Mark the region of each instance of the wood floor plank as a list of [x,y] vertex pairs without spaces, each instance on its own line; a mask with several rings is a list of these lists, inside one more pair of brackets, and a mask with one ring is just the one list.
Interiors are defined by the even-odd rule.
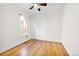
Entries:
[[[45,43],[41,41],[39,49],[38,49],[36,54],[34,55],[37,56],[45,56]],[[40,49],[40,47],[41,47],[41,48]]]
[[[11,49],[4,52],[0,54],[0,56],[9,56],[13,54],[17,51],[18,54],[20,49],[21,51],[21,48],[26,47],[32,46],[33,44],[37,42],[37,40],[33,39],[34,40],[29,40],[20,45],[17,46]],[[16,56],[16,55],[15,54],[15,56]]]
[[17,46],[11,49],[6,51],[6,52],[0,54],[0,56],[69,56],[68,52],[66,50],[61,42],[54,42],[41,40],[40,40],[33,39],[29,40],[25,42],[24,43]]
[[40,49],[40,43],[42,42],[39,41],[37,42],[33,45],[33,46],[28,48],[28,52],[30,56],[34,56],[35,55],[37,50],[38,50],[39,47]]

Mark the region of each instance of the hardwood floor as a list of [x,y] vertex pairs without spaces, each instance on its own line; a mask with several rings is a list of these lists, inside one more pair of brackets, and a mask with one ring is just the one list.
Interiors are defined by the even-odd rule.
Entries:
[[28,40],[27,42],[24,42],[24,43],[13,48],[4,52],[5,53],[1,53],[0,56],[28,56],[26,55],[31,56],[69,56],[69,55],[64,47],[62,43],[58,42],[45,41],[41,40],[31,39],[32,40]]

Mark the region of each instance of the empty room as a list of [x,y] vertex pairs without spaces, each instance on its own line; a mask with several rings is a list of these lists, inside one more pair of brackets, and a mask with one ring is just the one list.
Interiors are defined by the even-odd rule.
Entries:
[[79,54],[79,3],[0,3],[0,56],[78,56]]

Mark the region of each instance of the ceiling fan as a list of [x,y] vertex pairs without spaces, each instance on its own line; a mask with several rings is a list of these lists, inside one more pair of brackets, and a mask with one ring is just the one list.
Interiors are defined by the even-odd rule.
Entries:
[[41,12],[41,7],[46,7],[47,5],[47,3],[34,3],[33,6],[32,6],[28,9],[32,10],[33,8],[37,8],[39,12],[40,10]]

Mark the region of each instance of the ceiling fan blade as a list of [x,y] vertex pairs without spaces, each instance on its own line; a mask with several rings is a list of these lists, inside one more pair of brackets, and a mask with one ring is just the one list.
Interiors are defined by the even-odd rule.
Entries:
[[38,5],[43,6],[47,6],[47,3],[41,3]]
[[39,9],[38,7],[38,11],[41,11],[40,7]]
[[30,10],[34,8],[34,5],[29,8]]

